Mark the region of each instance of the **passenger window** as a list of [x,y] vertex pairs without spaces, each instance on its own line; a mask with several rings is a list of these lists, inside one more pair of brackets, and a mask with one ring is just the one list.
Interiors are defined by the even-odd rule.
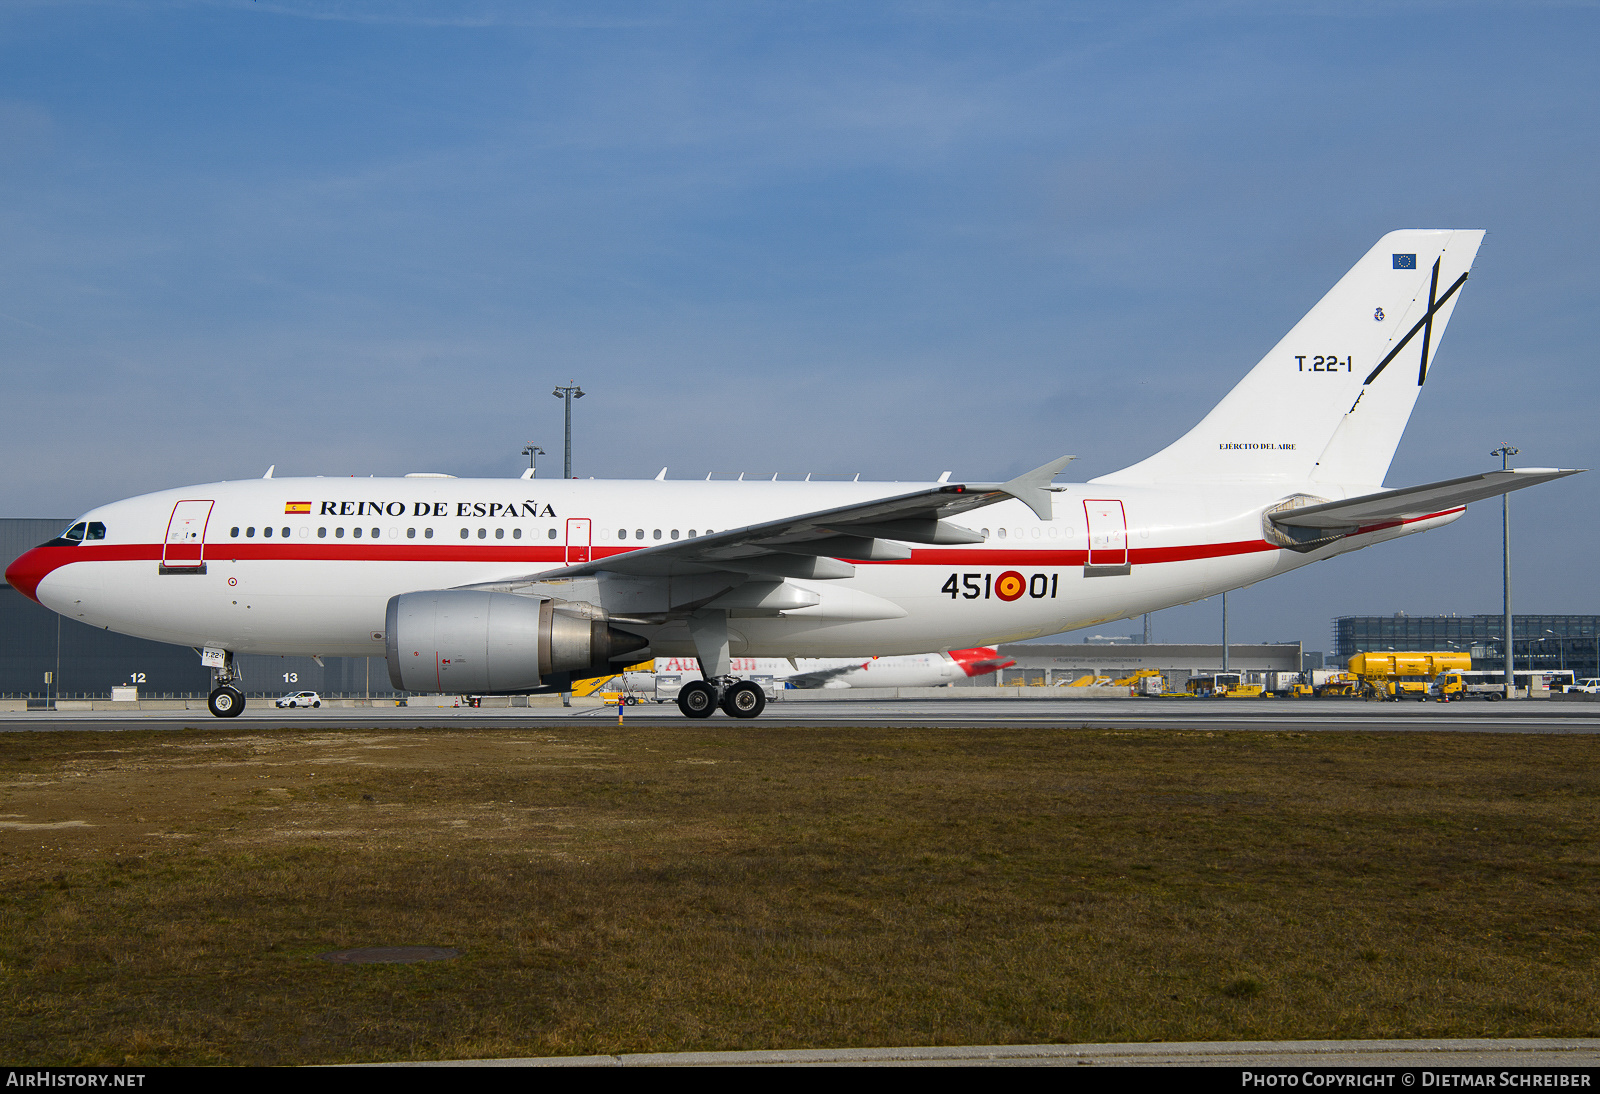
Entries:
[[673,540],[679,539],[680,533],[678,529],[672,529],[669,537]]
[[556,529],[552,527],[548,533],[548,537],[550,540],[554,540],[558,538],[558,534]]
[[335,538],[343,538],[345,534],[345,530],[342,526],[335,529]]
[[519,541],[522,537],[522,530],[520,527],[513,530],[512,538]]
[[425,539],[429,539],[433,538],[434,533],[432,527],[425,529],[424,536]]
[[254,526],[249,526],[246,530],[245,534],[246,538],[254,538],[256,531]]
[[1007,532],[1005,528],[997,528],[997,537],[1001,539],[1005,539],[1007,535]]
[[371,529],[371,538],[380,538],[380,528],[375,527]]
[[658,528],[653,530],[653,539],[658,540],[662,539],[662,530]]
[[481,540],[487,538],[487,529],[480,527],[478,530],[478,538]]
[[626,540],[628,536],[627,529],[618,529],[618,536],[619,540]]
[[504,539],[505,535],[505,530],[502,526],[495,530],[495,537],[498,541]]
[[352,538],[361,538],[363,533],[363,529],[359,527],[352,528]]
[[413,527],[407,529],[407,539],[416,539],[416,529]]
[[462,528],[460,531],[460,538],[464,540],[468,539],[470,536],[470,531],[466,528]]
[[327,530],[326,527],[318,527],[317,534],[318,538],[326,538],[327,534]]
[[106,528],[104,524],[100,522],[89,522],[87,530],[86,541],[97,541],[104,540],[106,535]]
[[238,538],[241,530],[238,526],[235,526],[230,529],[230,538]]
[[288,538],[291,533],[291,529],[287,526],[282,528],[281,534],[283,538]]
[[697,534],[695,530],[691,528],[687,533],[689,538],[695,538]]
[[262,532],[263,538],[270,538],[273,534],[273,528],[269,526],[263,528]]
[[636,529],[635,538],[642,540],[645,538],[644,530],[642,528]]

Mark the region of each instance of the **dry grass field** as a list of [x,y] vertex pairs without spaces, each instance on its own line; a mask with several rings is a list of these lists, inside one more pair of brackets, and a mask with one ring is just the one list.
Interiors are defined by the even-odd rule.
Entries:
[[[290,1063],[805,1046],[1599,1034],[1600,739],[1592,736],[1123,732],[1090,729],[772,729],[720,719],[644,729],[597,722],[562,729],[253,731],[3,734],[0,746],[0,1056],[14,1064]],[[379,944],[458,947],[458,959],[413,965],[336,965],[317,958],[330,950]]]

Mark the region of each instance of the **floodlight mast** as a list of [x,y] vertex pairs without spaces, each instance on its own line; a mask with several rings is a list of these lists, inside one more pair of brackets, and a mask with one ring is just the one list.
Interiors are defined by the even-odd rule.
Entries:
[[522,454],[529,456],[529,478],[536,477],[536,455],[545,455],[545,451],[540,447],[531,443],[522,449]]
[[565,399],[565,435],[564,478],[570,480],[572,476],[572,402],[574,398],[582,398],[586,394],[572,381],[566,386],[558,386],[552,393],[554,397]]
[[[1507,700],[1515,697],[1513,646],[1513,621],[1511,591],[1511,559],[1509,543],[1509,509],[1508,494],[1503,494],[1503,600],[1504,622],[1504,675]],[[1519,454],[1519,450],[1504,442],[1501,447],[1491,451],[1490,455],[1499,455],[1502,459],[1502,470],[1508,470],[1509,457]]]

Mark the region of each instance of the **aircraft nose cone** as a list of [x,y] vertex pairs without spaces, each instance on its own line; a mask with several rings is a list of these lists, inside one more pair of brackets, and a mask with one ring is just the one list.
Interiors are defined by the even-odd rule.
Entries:
[[42,548],[33,548],[14,560],[5,570],[5,578],[8,583],[30,599],[38,603],[37,588],[41,580],[55,568],[48,556],[48,552]]

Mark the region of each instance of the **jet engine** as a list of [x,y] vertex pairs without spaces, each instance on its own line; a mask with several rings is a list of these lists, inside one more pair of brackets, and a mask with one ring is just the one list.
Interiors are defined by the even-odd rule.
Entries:
[[595,675],[609,670],[611,660],[649,645],[644,637],[610,627],[607,611],[587,602],[543,600],[506,593],[468,590],[444,590],[401,594],[388,600],[385,642],[391,683],[403,691],[483,694],[527,691],[547,686],[562,686],[574,676]]

